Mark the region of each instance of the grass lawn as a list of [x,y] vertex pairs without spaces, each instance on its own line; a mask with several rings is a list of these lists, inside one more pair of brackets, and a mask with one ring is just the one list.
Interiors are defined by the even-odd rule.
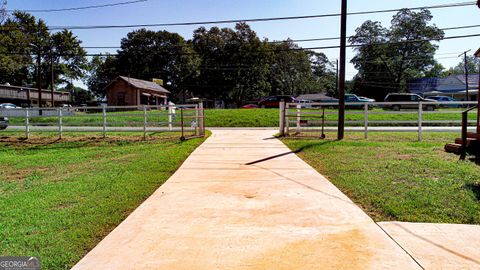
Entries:
[[[416,134],[404,133],[373,133],[368,140],[363,139],[361,134],[348,134],[345,141],[297,139],[287,138],[283,140],[292,150],[304,148],[298,155],[325,176],[371,216],[376,221],[394,220],[399,221],[457,223],[480,224],[480,165],[470,161],[459,161],[458,156],[444,152],[443,147],[446,142],[451,142],[459,134],[444,133],[440,134],[434,133],[424,134],[424,142],[416,142]],[[327,134],[327,138],[334,138],[335,134]]]
[[[205,112],[205,127],[275,127],[279,125],[279,109],[207,109]],[[383,114],[396,112],[375,108],[369,112],[369,121],[413,121],[412,123],[392,124],[370,122],[370,126],[401,125],[406,125],[415,126],[418,119],[418,113],[414,110],[404,110],[400,112],[403,114]],[[143,111],[131,111],[129,112],[109,112],[107,115],[107,122],[108,126],[143,126]],[[77,126],[102,126],[102,117],[100,113],[88,113],[76,112],[76,116],[64,116],[63,121],[64,125]],[[461,117],[461,113],[445,113],[448,112],[457,112],[463,109],[441,109],[434,112],[424,112],[423,121],[436,121],[441,120],[458,121],[457,125],[460,125]],[[161,125],[166,126],[164,122],[168,121],[168,117],[165,115],[166,111],[160,111],[154,110],[148,112],[147,120],[152,125],[163,122]],[[361,121],[361,123],[347,123],[348,126],[359,126],[363,125],[364,116],[362,110],[347,110],[346,121]],[[56,117],[37,117],[30,120],[31,124],[59,125]],[[326,121],[337,121],[337,111],[331,109],[326,111],[332,114],[326,116]],[[23,118],[11,118],[11,125],[23,125],[25,121]],[[470,120],[476,120],[476,113],[469,113]],[[448,125],[444,123],[431,123],[426,125]],[[176,120],[180,121],[179,113],[177,109],[177,116]],[[186,122],[191,121],[193,118],[187,118]],[[295,110],[290,113],[295,115]],[[192,115],[192,110],[188,114]],[[313,118],[309,120],[319,120]],[[294,117],[289,120],[295,120]]]
[[180,142],[177,134],[161,134],[150,137],[148,141],[139,141],[142,135],[110,136],[106,139],[99,139],[80,134],[69,135],[65,140],[57,141],[55,137],[34,137],[26,142],[18,139],[21,135],[3,132],[0,141],[0,256],[39,256],[42,264],[42,269],[69,269],[141,203],[168,179],[194,149],[202,142],[203,138]]

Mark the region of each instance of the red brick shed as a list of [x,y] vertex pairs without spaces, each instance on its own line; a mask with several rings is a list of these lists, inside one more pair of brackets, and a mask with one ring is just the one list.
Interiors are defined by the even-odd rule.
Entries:
[[105,87],[107,99],[107,104],[110,106],[126,106],[149,105],[157,105],[166,104],[168,96],[170,92],[158,84],[154,82],[132,78],[121,76],[119,76],[111,82]]

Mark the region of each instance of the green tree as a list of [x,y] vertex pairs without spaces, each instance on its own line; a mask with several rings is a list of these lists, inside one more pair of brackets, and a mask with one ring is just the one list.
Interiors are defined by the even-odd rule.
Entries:
[[202,27],[194,31],[194,35],[192,40],[193,48],[201,58],[200,72],[196,80],[195,87],[198,94],[208,97],[221,99],[229,102],[233,102],[239,105],[245,101],[254,99],[267,94],[270,88],[267,79],[270,54],[265,45],[258,37],[254,31],[245,23],[240,23],[235,26],[235,29],[213,27],[208,30]]
[[0,0],[0,24],[2,24],[7,17],[8,13],[7,15],[7,9],[6,11],[7,5],[7,0]]
[[[40,68],[41,80],[40,78],[41,87],[46,88],[51,86],[51,63],[53,63],[54,69],[54,78],[57,85],[60,85],[82,77],[87,64],[86,53],[81,46],[81,42],[74,36],[72,32],[65,30],[51,35],[48,28],[43,20],[38,20],[30,14],[23,12],[14,12],[12,16],[6,19],[1,26],[0,37],[0,82],[7,82],[17,85],[28,85],[37,86],[37,68]],[[40,67],[38,67],[38,60],[40,60]]]
[[[471,74],[478,74],[479,72],[480,63],[480,59],[473,56],[467,56],[467,69],[470,75]],[[450,74],[465,74],[465,62],[466,61],[462,60],[456,66],[449,69],[447,73]]]
[[196,76],[197,68],[199,61],[197,56],[193,50],[191,44],[178,34],[165,31],[154,31],[143,29],[128,33],[126,38],[122,39],[121,44],[121,48],[118,53],[117,71],[122,75],[147,80],[154,78],[159,78],[169,83],[169,90],[174,94],[181,90],[188,78]]
[[105,92],[105,88],[110,82],[120,74],[117,68],[118,64],[117,57],[107,54],[105,55],[94,56],[91,60],[88,65],[88,74],[87,78],[86,83],[90,91],[96,96],[100,98],[104,98],[106,94]]
[[432,18],[430,11],[423,9],[417,12],[402,8],[392,19],[390,28],[385,28],[378,22],[366,21],[356,30],[356,34],[349,39],[355,47],[356,56],[351,61],[358,71],[354,81],[354,89],[357,93],[381,99],[389,92],[407,91],[407,80],[424,76],[438,63],[433,58],[438,46],[427,40],[442,40],[444,32],[434,25],[429,25]]

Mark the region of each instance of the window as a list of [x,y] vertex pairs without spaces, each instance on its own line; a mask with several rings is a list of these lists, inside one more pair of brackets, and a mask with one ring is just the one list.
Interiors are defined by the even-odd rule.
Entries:
[[412,95],[410,97],[412,102],[413,101],[419,101],[422,99],[418,96],[416,95]]

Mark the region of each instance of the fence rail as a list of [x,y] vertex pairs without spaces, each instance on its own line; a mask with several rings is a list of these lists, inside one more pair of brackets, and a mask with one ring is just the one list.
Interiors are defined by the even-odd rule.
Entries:
[[[345,126],[347,131],[362,132],[367,139],[369,132],[410,131],[418,132],[418,139],[421,140],[423,132],[438,131],[448,131],[452,128],[460,129],[462,125],[462,112],[467,108],[475,106],[478,102],[356,102],[346,104]],[[327,102],[319,103],[280,103],[280,126],[279,133],[288,136],[294,136],[323,137],[325,130],[329,131],[336,130],[339,103]],[[467,122],[472,130],[477,126],[478,114],[472,112]],[[450,129],[444,127],[451,127]]]
[[199,104],[177,105],[108,106],[94,107],[73,107],[51,108],[18,108],[0,109],[0,117],[6,117],[8,120],[8,124],[12,130],[24,130],[26,138],[29,138],[31,133],[36,131],[41,132],[58,132],[59,139],[63,137],[64,133],[69,132],[100,132],[105,138],[109,132],[142,132],[145,140],[148,132],[181,132],[180,139],[182,140],[194,137],[205,135],[203,104]]

